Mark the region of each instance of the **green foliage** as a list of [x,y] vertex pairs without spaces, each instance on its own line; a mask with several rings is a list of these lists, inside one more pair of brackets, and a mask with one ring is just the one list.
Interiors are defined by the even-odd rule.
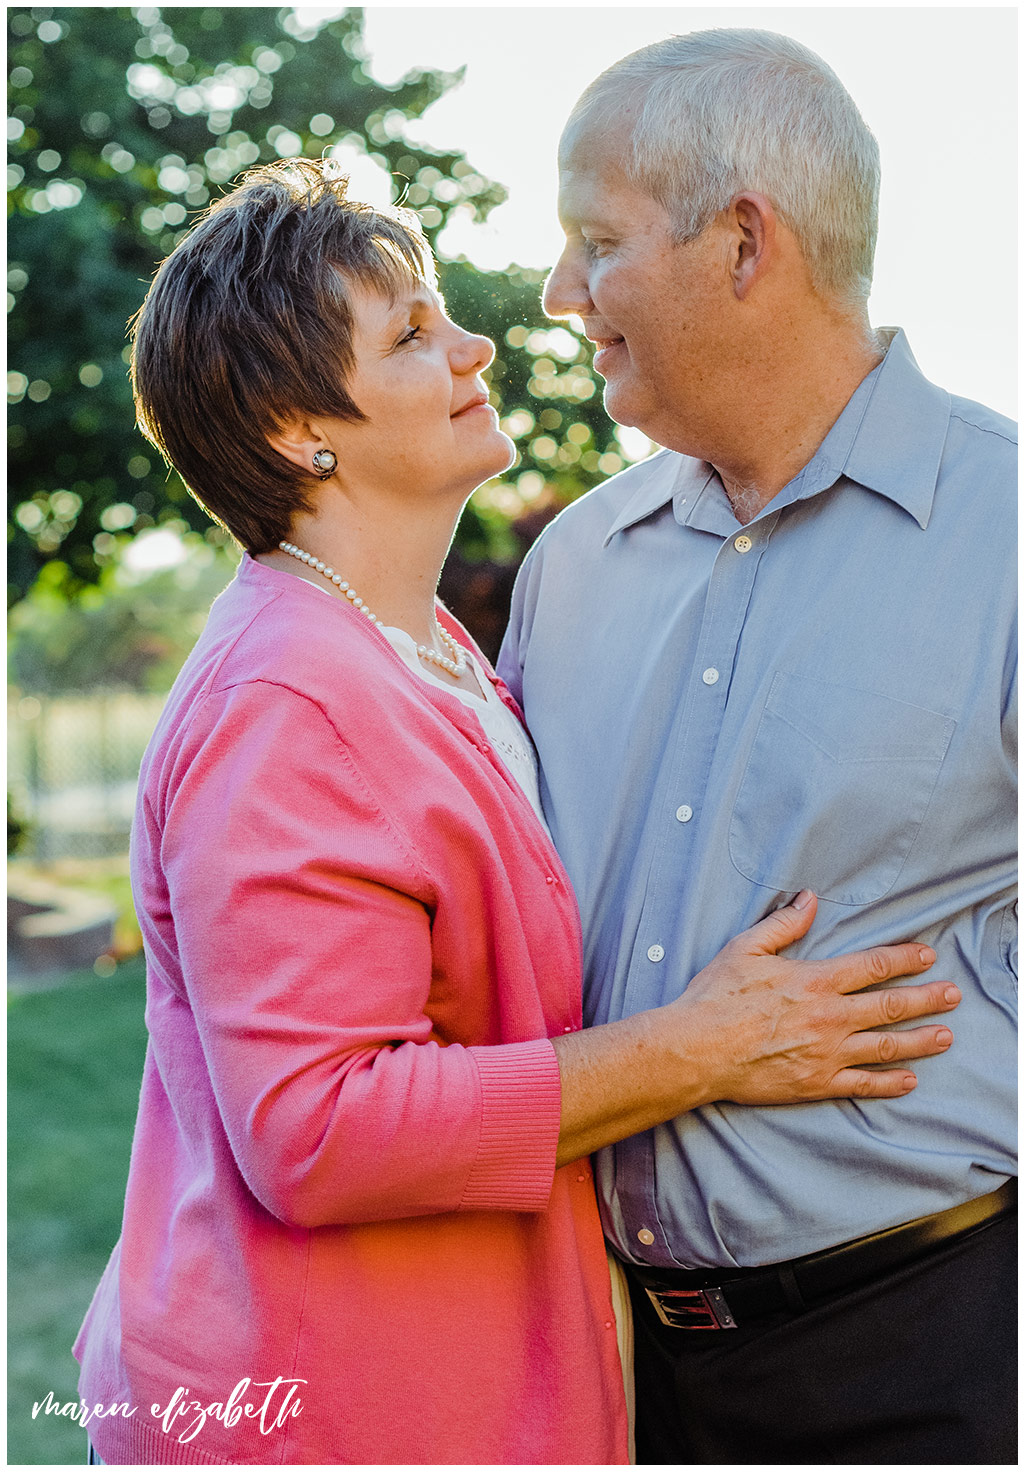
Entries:
[[7,855],[9,859],[17,853],[29,836],[30,830],[29,826],[13,805],[11,794],[7,793]]
[[[136,429],[127,376],[126,324],[138,308],[155,268],[200,212],[252,164],[295,154],[318,156],[338,145],[367,155],[395,177],[395,195],[417,210],[429,236],[435,239],[454,209],[482,220],[505,193],[458,153],[437,153],[409,142],[404,127],[456,82],[458,75],[413,71],[394,87],[382,87],[367,74],[360,10],[305,30],[290,8],[41,7],[8,9],[10,106],[9,229],[9,488],[14,511],[9,538],[9,601],[23,597],[45,565],[54,569],[50,590],[73,598],[117,560],[119,543],[154,524],[181,523],[220,547],[227,542]],[[577,336],[543,321],[536,270],[482,273],[463,260],[443,266],[442,283],[455,319],[492,337],[499,347],[491,384],[522,453],[518,469],[474,499],[457,543],[469,559],[518,556],[508,520],[540,500],[563,503],[622,465],[622,456]]]
[[97,582],[70,598],[66,564],[56,559],[46,564],[26,598],[10,614],[9,676],[19,689],[39,695],[98,688],[162,692],[168,689],[204,624],[209,605],[234,574],[234,560],[224,551],[217,551],[192,534],[192,555],[182,564],[134,580],[125,566],[103,567]]

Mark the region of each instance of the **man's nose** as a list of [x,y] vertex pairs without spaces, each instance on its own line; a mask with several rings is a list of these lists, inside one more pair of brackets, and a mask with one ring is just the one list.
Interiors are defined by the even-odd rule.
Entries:
[[546,315],[553,318],[566,317],[573,314],[586,317],[591,304],[586,273],[577,251],[567,246],[547,279],[542,296],[542,306]]

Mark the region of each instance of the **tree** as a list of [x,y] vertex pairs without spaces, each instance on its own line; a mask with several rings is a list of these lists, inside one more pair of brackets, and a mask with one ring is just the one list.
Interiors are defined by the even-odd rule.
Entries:
[[55,695],[93,689],[130,689],[159,693],[168,690],[205,622],[209,606],[233,575],[233,559],[210,545],[200,545],[183,563],[139,575],[124,565],[103,567],[97,583],[85,586],[73,599],[65,598],[58,569],[53,562],[45,565],[27,597],[19,602],[10,612],[9,678],[19,690],[37,695]]
[[503,194],[458,157],[411,149],[400,136],[405,118],[419,115],[455,79],[439,73],[413,73],[393,90],[372,82],[361,65],[361,16],[355,11],[307,33],[288,10],[43,7],[9,11],[12,179],[9,255],[11,400],[10,474],[17,528],[11,550],[11,576],[19,593],[29,587],[43,560],[59,557],[69,567],[68,585],[94,582],[115,551],[117,535],[171,518],[205,533],[209,520],[136,433],[126,376],[125,328],[159,259],[175,245],[190,218],[238,174],[256,162],[347,143],[409,181],[427,203],[424,222],[436,230],[453,207],[464,202],[482,216]]
[[[414,71],[391,89],[368,76],[359,10],[306,30],[290,9],[32,7],[8,11],[11,108],[9,185],[9,488],[14,509],[9,562],[9,601],[23,595],[48,563],[48,588],[67,598],[98,582],[126,539],[158,523],[220,543],[226,540],[137,431],[127,378],[125,332],[156,266],[207,203],[256,162],[343,147],[385,169],[433,239],[457,208],[482,219],[505,195],[458,153],[437,153],[409,143],[404,128],[457,80],[457,75]],[[495,338],[499,354],[491,375],[509,431],[521,446],[521,462],[512,473],[477,496],[458,533],[464,559],[515,558],[521,549],[508,524],[525,509],[565,502],[623,463],[623,450],[600,406],[582,343],[572,331],[545,323],[539,305],[539,274],[524,269],[486,275],[462,260],[442,267],[442,285],[456,319]]]

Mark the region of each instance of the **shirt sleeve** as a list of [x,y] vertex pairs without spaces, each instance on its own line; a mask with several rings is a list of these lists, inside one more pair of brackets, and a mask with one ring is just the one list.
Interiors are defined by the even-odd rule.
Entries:
[[546,1207],[552,1183],[560,1117],[560,1079],[554,1050],[547,1038],[480,1048],[441,1043],[434,1037],[427,1007],[433,968],[431,944],[432,886],[414,852],[381,808],[331,722],[316,702],[282,686],[253,682],[207,697],[164,779],[162,857],[185,986],[230,1147],[249,1189],[273,1215],[299,1226],[382,1220],[463,1210],[537,1211]]
[[495,666],[496,673],[516,702],[519,708],[523,709],[523,673],[529,637],[526,612],[527,592],[533,566],[538,554],[536,543],[520,567],[514,586],[508,624]]

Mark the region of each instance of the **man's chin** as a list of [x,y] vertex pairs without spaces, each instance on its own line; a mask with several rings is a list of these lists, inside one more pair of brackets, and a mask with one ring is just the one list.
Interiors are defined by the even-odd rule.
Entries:
[[603,396],[605,411],[619,425],[638,429],[648,433],[644,421],[651,422],[652,410],[649,404],[645,413],[642,397],[626,383],[621,380],[606,380]]

